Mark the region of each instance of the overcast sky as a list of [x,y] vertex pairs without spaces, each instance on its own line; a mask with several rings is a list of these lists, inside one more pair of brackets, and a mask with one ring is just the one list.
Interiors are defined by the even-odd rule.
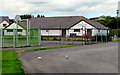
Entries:
[[8,17],[13,18],[16,16],[14,15],[23,14],[31,14],[36,16],[38,14],[48,16],[84,16],[88,18],[90,17],[94,17],[103,15],[110,16],[114,16],[116,15],[116,11],[118,8],[118,1],[120,0],[23,0],[19,1],[15,0],[4,0],[0,1],[0,7],[3,7],[1,8],[0,9],[0,16],[10,16]]

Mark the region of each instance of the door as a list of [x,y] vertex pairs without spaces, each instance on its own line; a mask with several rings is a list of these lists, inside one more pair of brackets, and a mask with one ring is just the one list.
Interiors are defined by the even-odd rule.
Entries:
[[92,29],[87,29],[87,36],[89,39],[92,35]]
[[62,36],[65,37],[66,35],[66,29],[62,29]]

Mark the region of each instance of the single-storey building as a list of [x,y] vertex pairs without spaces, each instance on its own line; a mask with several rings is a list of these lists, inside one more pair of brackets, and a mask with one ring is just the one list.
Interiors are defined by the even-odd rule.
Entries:
[[108,28],[101,24],[97,22],[93,21],[90,20],[82,16],[67,16],[63,17],[47,17],[33,18],[29,19],[28,25],[29,24],[31,29],[41,29],[41,35],[43,36],[60,37],[58,36],[66,37],[75,36],[80,37],[84,35],[93,36],[97,34],[103,35],[107,35],[108,31]]
[[0,28],[4,28],[9,25],[9,17],[7,16],[0,16]]
[[13,30],[15,29],[16,31],[16,28],[18,32],[16,33],[19,35],[26,35],[26,31],[25,28],[14,22],[15,23],[10,23],[9,21],[9,17],[7,16],[0,16],[0,29],[3,29],[4,31],[4,35],[13,35],[14,34]]
[[12,23],[10,24],[4,28],[4,35],[11,35],[16,34],[17,31],[17,35],[26,35],[26,29],[20,25],[16,23]]

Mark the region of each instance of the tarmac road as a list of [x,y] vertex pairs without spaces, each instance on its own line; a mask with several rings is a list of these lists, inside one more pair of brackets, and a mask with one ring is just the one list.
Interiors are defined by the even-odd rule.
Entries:
[[[27,74],[28,73],[118,73],[118,43],[114,42],[108,42],[110,43],[105,43],[97,44],[82,46],[66,48],[58,49],[49,50],[41,51],[30,52],[24,53],[20,53],[19,55],[20,59],[23,63],[24,68]],[[66,54],[68,57],[68,59],[66,59]],[[38,60],[38,57],[42,57],[40,58]]]

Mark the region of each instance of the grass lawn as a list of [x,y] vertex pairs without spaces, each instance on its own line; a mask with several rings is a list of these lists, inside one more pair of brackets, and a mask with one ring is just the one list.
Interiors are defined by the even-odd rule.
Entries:
[[2,52],[2,74],[5,75],[3,74],[7,75],[5,74],[18,75],[24,75],[24,70],[23,70],[21,62],[20,62],[16,52],[8,51],[0,51],[1,54]]

